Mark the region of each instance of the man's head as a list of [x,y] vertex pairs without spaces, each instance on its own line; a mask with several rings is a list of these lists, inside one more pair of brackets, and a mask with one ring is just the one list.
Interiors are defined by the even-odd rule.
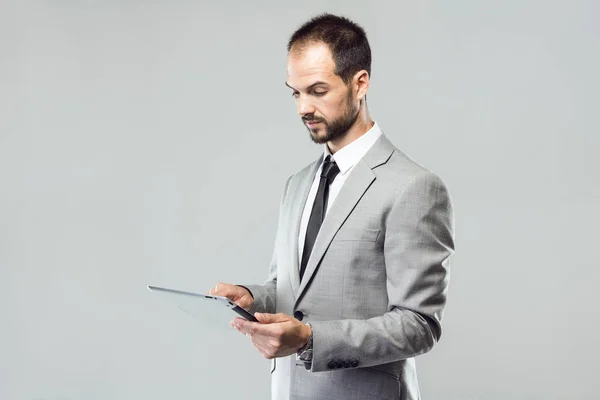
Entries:
[[346,18],[328,14],[322,14],[310,20],[300,27],[291,37],[288,44],[287,78],[286,85],[292,88],[298,111],[309,131],[312,140],[316,143],[323,143],[343,137],[346,133],[357,121],[361,107],[365,107],[365,99],[369,84],[371,65],[371,51],[365,32],[361,27]]

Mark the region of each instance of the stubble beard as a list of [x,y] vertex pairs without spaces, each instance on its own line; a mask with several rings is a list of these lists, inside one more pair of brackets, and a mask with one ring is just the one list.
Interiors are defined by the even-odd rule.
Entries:
[[[312,141],[317,144],[322,144],[344,137],[348,131],[356,121],[359,115],[359,107],[352,107],[352,95],[349,91],[346,104],[346,109],[343,115],[333,121],[329,122],[323,119],[318,120],[325,126],[314,129],[306,125],[309,135]],[[324,129],[326,134],[319,137],[319,133]],[[312,119],[308,118],[303,120],[303,122]]]

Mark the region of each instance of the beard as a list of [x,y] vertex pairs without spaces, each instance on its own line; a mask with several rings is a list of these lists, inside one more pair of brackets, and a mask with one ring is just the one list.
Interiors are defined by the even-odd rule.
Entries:
[[302,118],[303,122],[311,121],[320,122],[324,125],[325,135],[323,136],[319,136],[319,131],[324,128],[311,128],[305,124],[309,133],[310,138],[314,143],[323,144],[336,139],[342,138],[356,121],[359,115],[359,106],[353,106],[353,100],[351,91],[349,89],[346,101],[346,106],[343,114],[338,118],[329,122],[323,118],[313,118],[315,117]]

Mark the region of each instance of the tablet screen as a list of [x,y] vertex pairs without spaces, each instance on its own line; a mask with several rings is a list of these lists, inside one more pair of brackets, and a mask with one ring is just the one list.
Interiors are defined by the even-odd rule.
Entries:
[[251,320],[256,321],[254,317],[245,310],[235,304],[228,299],[220,296],[213,296],[206,294],[197,293],[149,285],[148,288],[152,292],[169,301],[185,312],[197,319],[205,325],[209,325],[217,327],[226,327],[230,328],[230,321],[238,316]]

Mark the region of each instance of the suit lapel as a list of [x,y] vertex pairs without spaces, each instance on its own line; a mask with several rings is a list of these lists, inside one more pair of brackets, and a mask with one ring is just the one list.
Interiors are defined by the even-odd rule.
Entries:
[[292,221],[292,229],[290,229],[289,246],[292,250],[292,267],[290,270],[290,279],[294,293],[294,295],[298,292],[300,284],[299,269],[299,241],[298,243],[302,214],[305,207],[309,192],[315,177],[316,172],[321,164],[323,159],[323,153],[318,159],[306,169],[304,175],[298,176],[300,184],[295,193],[296,194],[292,199],[292,203],[290,209],[290,221]]
[[[297,303],[314,275],[324,254],[335,235],[352,211],[358,202],[376,178],[372,169],[388,161],[395,148],[391,142],[382,134],[365,155],[354,167],[326,215],[318,234],[302,280],[297,291],[296,303]],[[295,275],[295,280],[299,282],[298,240],[300,221],[310,187],[313,181],[316,168],[312,168],[312,175],[306,177],[303,186],[302,206],[294,209],[295,233],[294,241],[295,245],[295,271],[291,272]],[[320,161],[315,165],[320,166]]]

